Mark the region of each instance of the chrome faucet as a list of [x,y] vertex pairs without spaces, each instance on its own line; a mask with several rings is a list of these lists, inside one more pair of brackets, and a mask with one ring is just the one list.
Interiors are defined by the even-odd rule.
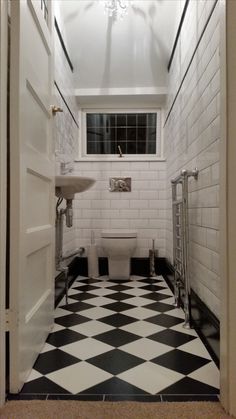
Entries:
[[62,175],[66,175],[68,173],[73,171],[73,168],[69,167],[69,164],[65,162],[61,162],[60,165],[60,170]]

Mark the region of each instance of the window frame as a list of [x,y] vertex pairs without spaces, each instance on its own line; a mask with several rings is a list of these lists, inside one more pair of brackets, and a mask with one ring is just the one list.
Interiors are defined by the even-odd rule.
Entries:
[[[79,110],[79,127],[80,125],[79,134],[79,154],[75,161],[165,161],[163,154],[163,126],[164,116],[163,109],[159,107],[153,108],[91,108],[87,107]],[[125,154],[121,157],[120,157],[117,149],[117,154],[86,154],[87,150],[87,132],[86,119],[87,113],[122,113],[126,114],[131,113],[160,113],[160,140],[156,139],[157,150],[157,154]],[[158,116],[157,121],[158,123]]]

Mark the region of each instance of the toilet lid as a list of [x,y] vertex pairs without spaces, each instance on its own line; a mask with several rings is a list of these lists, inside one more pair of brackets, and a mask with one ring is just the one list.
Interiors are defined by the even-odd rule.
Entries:
[[106,238],[136,238],[137,236],[137,231],[131,230],[125,230],[119,229],[121,230],[103,230],[101,233],[101,237]]

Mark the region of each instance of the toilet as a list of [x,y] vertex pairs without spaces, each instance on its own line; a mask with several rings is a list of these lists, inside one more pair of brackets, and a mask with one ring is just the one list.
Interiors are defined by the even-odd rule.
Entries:
[[134,254],[137,244],[137,232],[132,230],[103,230],[101,234],[101,244],[105,254],[108,258],[108,263],[109,279],[118,280],[126,280],[130,279],[130,257]]

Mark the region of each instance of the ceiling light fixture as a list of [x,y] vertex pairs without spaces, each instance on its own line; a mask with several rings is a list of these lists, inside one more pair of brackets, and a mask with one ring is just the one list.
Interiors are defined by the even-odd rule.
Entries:
[[129,1],[127,0],[104,0],[104,4],[105,10],[108,14],[109,17],[113,17],[115,20],[119,20],[124,18],[128,11]]

